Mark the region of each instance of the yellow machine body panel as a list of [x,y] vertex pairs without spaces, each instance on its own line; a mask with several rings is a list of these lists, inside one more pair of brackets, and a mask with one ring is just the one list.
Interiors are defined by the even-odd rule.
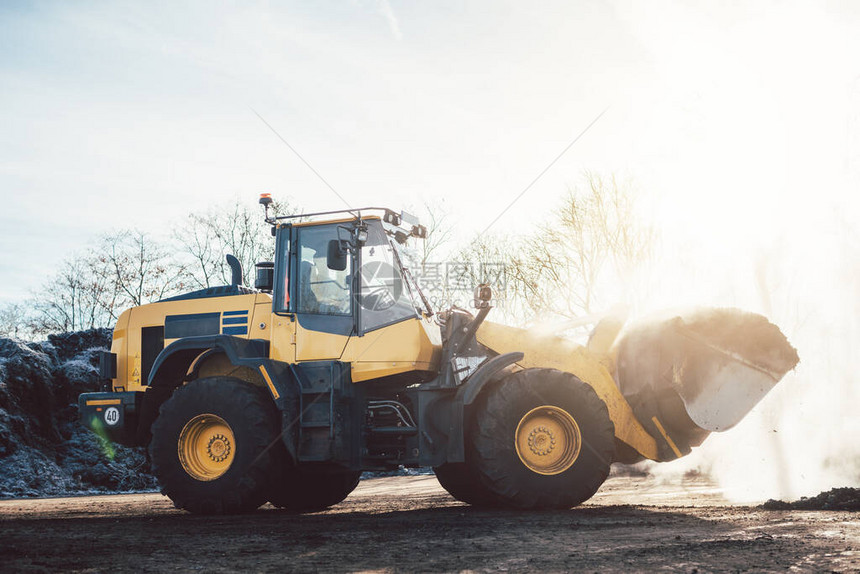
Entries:
[[615,434],[617,438],[650,460],[659,460],[657,443],[636,418],[631,408],[618,389],[608,367],[611,363],[611,357],[598,355],[587,349],[561,337],[551,336],[538,336],[526,330],[485,321],[477,331],[477,338],[480,343],[499,353],[522,351],[525,357],[517,364],[524,368],[552,368],[571,373],[592,387],[606,405],[611,419],[615,426]]
[[353,383],[414,371],[437,371],[441,355],[441,337],[438,327],[427,317],[406,320],[369,332],[362,336],[350,338],[341,357],[342,362],[351,363]]
[[[359,382],[407,372],[431,372],[437,370],[441,353],[441,339],[438,328],[429,318],[417,318],[399,322],[370,332],[362,336],[347,336],[304,329],[294,315],[271,313],[272,301],[270,295],[261,293],[161,302],[144,305],[125,311],[120,317],[114,331],[112,350],[117,356],[117,377],[113,387],[131,391],[146,391],[142,334],[143,328],[164,326],[168,317],[212,313],[220,313],[223,321],[233,312],[247,311],[247,333],[231,335],[245,338],[269,340],[271,359],[290,363],[321,360],[339,360],[351,364],[353,382]],[[163,343],[164,348],[178,339],[165,337]]]
[[297,320],[294,324],[295,334],[295,361],[337,360],[342,356],[351,336],[316,331],[304,328]]
[[256,294],[253,305],[249,310],[249,316],[248,333],[247,338],[252,339],[260,339],[269,340],[273,339],[274,329],[273,323],[276,318],[272,313],[272,299],[270,294]]
[[260,317],[269,316],[271,323],[271,330],[270,337],[262,337],[270,339],[270,357],[275,360],[290,363],[296,362],[296,332],[297,328],[294,316],[272,314],[270,304],[268,305],[262,305],[256,309],[255,314],[259,313]]
[[111,352],[115,354],[117,358],[117,375],[119,379],[115,380],[115,386],[125,386],[126,381],[130,381],[129,375],[131,374],[130,362],[128,356],[129,343],[128,342],[129,332],[128,327],[131,310],[125,310],[120,315],[114,328],[112,337]]
[[[168,316],[186,316],[198,314],[216,313],[220,314],[217,330],[219,333],[230,326],[223,318],[230,312],[247,311],[247,334],[235,335],[244,338],[268,338],[269,324],[271,316],[271,297],[266,294],[237,295],[159,302],[135,307],[123,313],[114,332],[112,351],[117,354],[117,378],[114,383],[114,387],[122,387],[127,391],[139,391],[146,390],[146,382],[143,378],[144,370],[142,351],[142,330],[147,327],[163,327]],[[165,337],[162,345],[166,347],[177,339]],[[266,308],[265,318],[258,317],[256,311],[261,311]],[[265,327],[260,329],[260,323],[264,323]],[[125,322],[124,328],[119,327]]]

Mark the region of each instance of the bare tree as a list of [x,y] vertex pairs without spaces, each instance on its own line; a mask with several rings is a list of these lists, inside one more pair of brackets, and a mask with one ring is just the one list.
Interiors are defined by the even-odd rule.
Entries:
[[105,286],[112,303],[121,302],[124,307],[140,305],[159,300],[167,296],[184,290],[187,286],[187,268],[171,257],[169,251],[142,232],[136,230],[129,232],[117,232],[103,237],[99,248],[91,254],[98,256],[98,263],[107,267],[103,272],[104,281],[113,281],[113,285]]
[[556,211],[532,233],[520,238],[489,236],[479,238],[456,255],[455,260],[471,264],[472,282],[494,282],[485,271],[497,263],[504,263],[504,289],[498,279],[495,291],[506,299],[502,314],[507,320],[517,323],[531,322],[540,317],[577,318],[619,302],[617,298],[629,298],[636,288],[637,274],[652,258],[656,235],[653,229],[643,224],[635,213],[635,196],[630,185],[621,184],[614,175],[606,178],[586,172],[584,186],[577,188],[571,187]]
[[[233,254],[243,265],[243,279],[246,284],[253,284],[254,265],[260,261],[271,260],[274,255],[274,246],[269,225],[265,223],[262,211],[257,208],[251,208],[245,203],[238,201],[226,208],[213,208],[204,213],[193,213],[188,216],[188,224],[179,228],[173,236],[177,243],[177,248],[188,260],[189,276],[193,286],[203,288],[230,283],[230,273],[224,262],[226,254]],[[273,214],[285,215],[294,211],[289,201],[284,201],[273,204]]]
[[427,218],[422,218],[427,229],[427,237],[420,244],[421,268],[423,269],[426,264],[441,257],[450,245],[453,233],[453,224],[450,211],[444,204],[435,205],[425,201],[423,208]]
[[21,339],[30,337],[29,322],[29,307],[20,303],[8,303],[0,306],[0,337],[8,337]]
[[[522,301],[516,297],[516,286],[512,283],[511,262],[517,258],[521,248],[521,238],[498,234],[485,234],[478,237],[453,255],[448,271],[448,285],[457,289],[450,289],[444,294],[449,303],[455,303],[465,307],[471,303],[474,287],[480,284],[488,284],[492,288],[495,308],[493,312],[494,319],[515,323],[525,322],[523,310],[524,306]],[[451,277],[451,273],[456,273],[458,277]]]
[[570,188],[556,215],[523,242],[522,249],[510,262],[510,277],[515,295],[525,301],[533,313],[558,315],[569,318],[590,314],[602,306],[613,303],[608,297],[629,297],[634,286],[635,271],[652,257],[655,237],[653,229],[640,223],[635,213],[634,196],[629,186],[621,186],[614,175],[607,179],[587,172],[585,189]]
[[83,254],[70,257],[61,264],[58,270],[34,295],[31,302],[33,313],[28,326],[35,335],[111,326],[123,309],[159,300],[184,289],[187,283],[185,267],[172,258],[167,250],[140,231],[120,231],[103,236],[97,245]]
[[427,237],[423,239],[411,239],[401,251],[404,256],[404,263],[418,283],[433,308],[438,309],[449,301],[446,279],[446,271],[448,262],[443,259],[452,244],[453,224],[450,212],[443,204],[435,205],[425,202],[420,210],[420,220],[427,230]]
[[[272,259],[274,252],[274,242],[261,212],[237,202],[231,208],[189,215],[190,223],[174,235],[175,246],[166,246],[145,233],[135,230],[121,230],[102,236],[95,247],[66,259],[51,278],[35,294],[26,306],[33,311],[23,320],[19,305],[6,305],[0,313],[0,335],[19,335],[25,332],[40,335],[51,333],[112,326],[123,309],[156,301],[191,288],[228,283],[230,278],[223,259],[226,254],[234,254],[243,264],[246,284],[250,282],[255,262]],[[287,202],[274,205],[274,214],[287,214],[291,208]]]
[[55,275],[44,284],[33,296],[32,307],[34,314],[30,327],[34,334],[44,334],[80,330],[104,325],[105,318],[91,289],[94,283],[93,279],[88,272],[89,267],[85,257],[77,256],[65,260]]

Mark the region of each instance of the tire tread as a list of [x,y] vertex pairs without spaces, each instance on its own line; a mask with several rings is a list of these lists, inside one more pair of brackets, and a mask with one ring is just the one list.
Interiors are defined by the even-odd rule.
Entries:
[[[262,390],[241,380],[225,377],[212,377],[193,381],[177,389],[169,399],[162,404],[158,416],[152,426],[152,440],[149,447],[153,471],[161,487],[161,492],[170,498],[176,507],[200,514],[231,514],[251,511],[266,502],[264,492],[271,478],[271,469],[274,462],[271,445],[277,436],[277,419],[273,404]],[[178,460],[174,435],[191,418],[210,406],[228,405],[231,412],[242,413],[240,422],[246,427],[241,431],[245,439],[243,448],[257,454],[245,470],[237,477],[227,474],[212,483],[225,479],[222,488],[209,488],[191,481]]]
[[[467,459],[477,478],[486,490],[491,492],[490,502],[502,506],[532,509],[565,509],[579,504],[591,497],[607,478],[614,451],[614,427],[605,404],[591,387],[571,374],[552,369],[528,369],[510,375],[484,392],[479,399],[468,442]],[[573,414],[581,430],[583,443],[579,456],[572,467],[559,475],[545,476],[530,471],[519,460],[513,445],[513,434],[520,417],[531,408],[544,404],[558,404]]]

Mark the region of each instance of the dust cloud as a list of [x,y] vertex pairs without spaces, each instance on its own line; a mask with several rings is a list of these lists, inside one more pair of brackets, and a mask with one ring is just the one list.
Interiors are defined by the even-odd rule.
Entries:
[[846,222],[846,216],[835,209],[831,219],[799,226],[772,237],[747,236],[730,249],[722,250],[691,241],[662,260],[662,283],[649,293],[649,300],[640,302],[640,308],[656,308],[677,302],[711,305],[730,305],[763,314],[780,328],[800,354],[800,364],[785,376],[741,422],[726,432],[712,434],[688,456],[669,463],[649,465],[649,471],[670,482],[689,472],[702,472],[717,480],[730,499],[737,502],[760,502],[771,498],[791,500],[833,488],[860,485],[860,431],[858,371],[853,359],[860,346],[860,242],[857,234]]

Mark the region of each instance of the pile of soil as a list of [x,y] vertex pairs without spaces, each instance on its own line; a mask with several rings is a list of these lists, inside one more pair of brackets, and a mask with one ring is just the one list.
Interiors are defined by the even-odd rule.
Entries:
[[98,352],[110,346],[111,332],[108,328],[50,336],[47,341],[31,343],[0,337],[0,498],[45,496],[124,491],[145,491],[155,489],[155,484],[143,451],[105,443],[78,423],[77,400],[79,393],[99,390],[97,368]]
[[739,354],[748,360],[773,372],[784,373],[795,367],[799,361],[798,353],[777,326],[769,322],[764,316],[732,308],[718,308],[714,309],[701,309],[684,316],[679,325],[685,327],[718,347]]
[[[723,394],[721,379],[726,368],[738,370],[737,363],[746,363],[751,376],[736,379],[738,388],[745,384],[755,389],[760,387],[759,377],[772,385],[775,381],[751,368],[749,364],[762,368],[777,381],[799,362],[798,353],[778,327],[761,315],[732,308],[700,308],[682,313],[663,314],[643,320],[627,328],[618,340],[615,379],[619,389],[632,408],[637,419],[656,437],[663,433],[651,421],[657,417],[682,454],[687,454],[714,430],[726,430],[738,421],[725,417],[702,426],[693,421],[711,417],[697,417],[703,410],[700,405],[690,410],[691,405],[709,403],[708,398]],[[671,459],[675,454],[659,441],[663,460]],[[635,462],[640,457],[635,453],[623,453],[622,462]],[[740,406],[750,410],[757,399],[748,403]],[[702,395],[707,399],[697,402]]]
[[790,502],[771,499],[760,506],[760,508],[770,510],[827,510],[850,511],[860,511],[860,489],[848,487],[836,488],[821,493],[813,497],[801,497],[800,501]]

